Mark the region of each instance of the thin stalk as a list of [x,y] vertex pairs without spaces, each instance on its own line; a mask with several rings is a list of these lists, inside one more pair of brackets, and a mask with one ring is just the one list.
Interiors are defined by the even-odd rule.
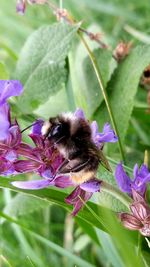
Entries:
[[137,255],[140,256],[141,250],[142,237],[140,233],[138,233],[138,242],[137,251]]
[[112,185],[111,185],[104,181],[102,181],[100,187],[101,191],[103,191],[110,194],[120,201],[129,209],[129,205],[131,204],[131,200],[128,196],[123,193],[118,189]]
[[106,105],[110,118],[112,125],[116,134],[118,138],[118,142],[121,155],[124,162],[125,164],[125,157],[121,141],[118,130],[117,126],[113,113],[111,106],[109,102],[107,93],[104,87],[100,71],[99,66],[98,66],[95,58],[94,55],[90,49],[87,43],[81,34],[78,32],[79,35],[81,40],[83,43],[87,51],[92,64],[98,81],[100,89],[101,89]]
[[[59,9],[62,10],[63,10],[63,0],[59,0]],[[60,21],[62,24],[64,19],[62,18],[64,17],[60,17]]]
[[59,0],[59,8],[62,9],[63,9],[63,0]]

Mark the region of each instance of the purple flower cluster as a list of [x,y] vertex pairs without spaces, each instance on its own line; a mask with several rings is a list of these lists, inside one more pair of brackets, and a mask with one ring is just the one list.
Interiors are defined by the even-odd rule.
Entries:
[[[21,181],[11,182],[15,186],[24,189],[39,189],[51,186],[59,187],[60,188],[75,187],[72,193],[65,199],[66,203],[73,205],[74,208],[72,214],[75,215],[83,205],[83,203],[89,199],[94,192],[99,192],[101,181],[94,178],[79,185],[73,183],[67,175],[54,175],[64,159],[50,142],[42,136],[41,131],[43,120],[38,120],[34,122],[29,136],[32,140],[35,146],[31,146],[22,142],[22,135],[17,121],[12,122],[10,115],[10,107],[6,102],[9,97],[14,96],[18,96],[22,91],[22,85],[17,81],[5,81],[1,80],[0,83],[0,138],[0,175],[6,176],[9,175],[16,175],[22,173],[36,173],[43,179],[30,181]],[[102,133],[99,133],[97,124],[95,121],[91,123],[91,129],[93,142],[100,148],[107,142],[116,142],[117,138],[107,122],[104,126]],[[75,116],[84,118],[83,110],[77,109],[74,114]]]
[[139,193],[142,196],[144,196],[146,189],[146,185],[149,181],[150,183],[150,173],[147,168],[146,165],[142,164],[140,168],[141,169],[138,169],[138,165],[136,163],[133,170],[133,179],[131,180],[127,175],[125,172],[121,163],[120,163],[116,166],[115,173],[115,178],[119,188],[120,188],[121,191],[126,193],[130,196],[132,197],[132,189]]
[[132,199],[132,203],[129,205],[130,213],[123,212],[119,213],[118,217],[124,226],[125,227],[131,230],[138,230],[142,235],[146,236],[150,236],[150,208],[147,204],[144,197],[145,197],[146,187],[147,183],[150,182],[150,173],[147,167],[143,163],[139,169],[137,164],[135,164],[133,171],[133,179],[131,180],[125,172],[121,163],[119,163],[116,167],[115,172],[115,176],[116,182],[118,186],[121,191],[128,194]]

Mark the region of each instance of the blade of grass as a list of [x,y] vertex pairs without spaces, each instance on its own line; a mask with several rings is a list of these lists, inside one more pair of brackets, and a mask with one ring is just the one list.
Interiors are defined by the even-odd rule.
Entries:
[[14,219],[0,211],[0,216],[4,218],[10,222],[17,225],[18,226],[22,227],[23,229],[29,233],[39,241],[47,246],[62,256],[64,256],[68,258],[71,262],[75,263],[79,266],[84,267],[95,267],[95,265],[89,263],[77,256],[66,250],[58,245],[34,232],[30,229],[29,229],[25,226],[22,225],[18,220]]
[[[13,225],[12,223],[12,229],[15,235],[18,240],[18,242],[19,242],[23,252],[28,255],[31,255],[29,256],[33,258],[32,259],[42,267],[42,266],[44,267],[43,263],[40,258],[34,251],[28,242],[24,234],[20,228],[16,225]],[[6,204],[11,201],[11,194],[9,190],[8,189],[4,189],[4,197]]]
[[122,160],[124,161],[125,164],[125,157],[123,148],[119,134],[117,126],[113,113],[112,109],[110,105],[107,93],[103,84],[103,83],[99,67],[97,64],[97,62],[94,56],[87,43],[81,34],[78,31],[78,34],[87,51],[92,64],[98,81],[100,89],[102,92],[105,102],[110,118],[112,125],[116,134],[118,138],[118,142],[121,156],[122,156]]
[[[5,263],[3,264],[7,264],[8,267],[13,267],[3,255],[0,255],[0,264]],[[2,265],[0,265],[0,266],[4,266]]]

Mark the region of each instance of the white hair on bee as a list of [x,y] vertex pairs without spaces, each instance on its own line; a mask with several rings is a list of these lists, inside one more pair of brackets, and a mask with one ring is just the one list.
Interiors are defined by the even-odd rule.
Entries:
[[51,124],[49,121],[45,121],[41,129],[41,131],[42,135],[48,134],[47,133],[48,129],[50,128]]
[[72,121],[76,121],[78,118],[73,114],[75,113],[69,112],[65,112],[61,113],[62,117],[66,120]]
[[70,123],[70,127],[71,125],[70,129],[70,133],[73,134],[76,130],[79,124],[79,122],[80,118],[79,118],[75,115],[74,114],[74,113],[69,112],[65,112],[61,114],[61,115],[65,121],[69,121]]

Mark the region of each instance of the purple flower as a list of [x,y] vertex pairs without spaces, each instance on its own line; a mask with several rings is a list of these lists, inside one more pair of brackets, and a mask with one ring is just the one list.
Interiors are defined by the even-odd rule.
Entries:
[[24,0],[17,0],[16,3],[16,12],[21,15],[24,15],[25,10],[26,6],[26,1]]
[[100,149],[103,144],[104,143],[109,142],[113,143],[118,141],[118,139],[115,134],[113,130],[111,129],[109,124],[107,123],[105,123],[103,127],[103,130],[100,134],[98,131],[98,126],[96,121],[93,121],[91,124],[92,135],[92,139],[95,144],[99,147],[100,147]]
[[126,213],[119,213],[118,216],[124,226],[125,227],[131,230],[138,230],[142,235],[146,236],[150,236],[150,208],[147,204],[142,196],[140,195],[133,189],[132,192],[133,197],[133,201],[131,205],[130,204],[130,209],[131,213],[130,214]]
[[85,202],[87,202],[92,196],[94,192],[98,192],[100,191],[100,187],[101,181],[97,179],[94,178],[90,180],[79,185],[72,191],[70,195],[69,195],[65,198],[65,202],[68,204],[73,205],[73,209],[72,214],[74,217],[80,209],[81,209]]
[[24,15],[26,7],[26,5],[27,3],[31,5],[34,4],[41,4],[39,5],[45,4],[47,0],[17,0],[16,3],[16,12],[21,15]]
[[82,109],[78,108],[77,108],[74,113],[75,116],[82,119],[85,119],[84,113]]
[[2,156],[9,161],[12,162],[16,160],[18,155],[17,151],[19,146],[20,146],[21,142],[21,135],[20,130],[17,124],[11,126],[8,131],[7,138],[3,141],[4,142],[0,141],[0,155]]
[[0,105],[0,123],[1,121],[0,126],[0,143],[1,141],[6,139],[8,135],[10,126],[10,116],[9,107],[7,103],[6,103],[2,105]]
[[[34,122],[29,135],[33,142],[35,146],[33,147],[21,142],[17,148],[17,154],[25,158],[13,162],[14,172],[17,173],[25,173],[32,172],[37,174],[43,178],[39,180],[27,181],[16,181],[11,183],[15,186],[24,189],[39,189],[44,188],[49,186],[53,186],[61,188],[74,187],[74,189],[70,195],[65,199],[66,203],[73,205],[72,215],[76,215],[76,214],[81,208],[85,202],[89,200],[94,192],[99,192],[100,188],[101,181],[93,177],[93,178],[88,181],[81,184],[76,184],[72,182],[69,175],[57,175],[57,171],[63,162],[63,158],[58,151],[50,141],[44,138],[41,133],[41,128],[43,124],[43,120],[40,119]],[[98,133],[98,130],[96,122],[94,122],[91,127],[93,141],[99,146],[104,142],[116,141],[116,137],[108,124],[104,126],[102,133]],[[85,119],[83,111],[78,108],[74,113],[75,116]]]
[[132,193],[132,189],[136,190],[139,194],[143,196],[145,192],[146,188],[146,184],[150,181],[150,173],[147,168],[143,163],[140,168],[141,169],[138,169],[138,165],[136,163],[133,170],[133,179],[131,180],[127,175],[125,172],[121,163],[120,163],[116,166],[115,173],[115,177],[117,184],[121,191],[122,191],[129,194],[131,197]]
[[44,188],[50,186],[55,186],[60,188],[75,187],[74,191],[65,199],[66,203],[73,205],[74,209],[73,210],[72,215],[75,215],[81,208],[87,200],[89,200],[94,192],[100,191],[100,183],[102,182],[94,178],[90,180],[79,185],[74,184],[70,179],[69,175],[62,175],[54,176],[57,170],[63,161],[63,159],[58,152],[50,143],[48,140],[44,140],[41,134],[41,128],[43,124],[43,120],[37,120],[33,125],[30,136],[35,144],[35,148],[29,146],[29,145],[21,143],[17,151],[18,154],[23,156],[29,159],[23,160],[17,160],[14,164],[14,168],[16,173],[34,172],[40,175],[43,179],[39,180],[27,181],[18,181],[12,182],[12,185],[19,188],[26,189],[35,189],[33,190]]
[[5,176],[14,174],[15,170],[14,172],[14,168],[12,162],[9,161],[5,158],[1,156],[0,157],[0,175],[1,175]]
[[0,80],[0,105],[5,104],[7,99],[12,96],[17,96],[21,94],[22,90],[22,86],[19,81],[15,80]]
[[[22,91],[22,85],[18,82],[20,81],[12,80],[0,80],[0,122],[1,120],[0,129],[0,157],[4,160],[1,160],[1,169],[0,173],[6,175],[6,173],[10,174],[14,168],[13,167],[11,163],[17,159],[17,149],[21,142],[21,135],[19,127],[17,123],[18,122],[11,123],[10,114],[10,110],[8,105],[6,102],[7,99],[12,96],[15,96],[19,95]],[[6,167],[8,168],[8,172],[7,173]]]
[[[103,143],[109,142],[113,143],[118,141],[118,139],[114,132],[110,127],[109,123],[106,123],[104,124],[102,132],[99,132],[98,130],[98,126],[96,121],[94,121],[91,123],[92,139],[93,141],[100,149],[103,145]],[[85,118],[84,114],[82,110],[78,108],[74,113],[74,115],[80,118],[85,119]]]
[[0,80],[0,123],[1,121],[0,128],[0,143],[1,141],[1,140],[5,140],[9,134],[9,129],[11,126],[10,116],[10,112],[8,104],[6,102],[7,99],[12,96],[16,96],[22,93],[22,86],[19,81],[13,80]]

